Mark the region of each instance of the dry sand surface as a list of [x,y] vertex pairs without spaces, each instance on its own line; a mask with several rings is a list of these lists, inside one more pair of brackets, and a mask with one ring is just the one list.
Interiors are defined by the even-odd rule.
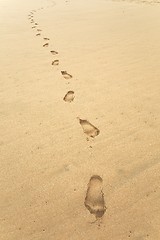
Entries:
[[160,240],[160,234],[160,2],[154,1],[66,0],[53,1],[47,0],[31,0],[27,1],[9,0],[0,0],[0,132],[0,240],[125,240],[129,239],[140,240]]

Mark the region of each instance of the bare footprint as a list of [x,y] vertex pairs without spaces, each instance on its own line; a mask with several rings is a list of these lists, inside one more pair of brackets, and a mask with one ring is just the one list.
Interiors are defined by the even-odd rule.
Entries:
[[44,45],[43,43],[43,47],[48,47],[49,45],[49,43],[45,43]]
[[104,197],[103,191],[102,187],[103,181],[101,177],[97,175],[93,175],[90,179],[90,181],[89,181],[86,195],[84,205],[85,203],[85,207],[89,210],[90,213],[95,215],[96,219],[101,218],[104,214],[106,210],[105,202]]
[[61,71],[62,74],[65,79],[71,79],[72,77],[72,75],[67,73],[67,71]]
[[51,39],[44,37],[43,39],[47,41],[49,41]]
[[39,33],[37,33],[36,36],[41,36],[41,34]]
[[81,125],[85,134],[89,135],[88,136],[93,138],[97,136],[97,134],[98,136],[100,132],[101,131],[89,122],[87,120],[83,120],[79,118],[78,117],[79,121],[79,122]]
[[63,100],[67,102],[72,102],[74,100],[75,96],[74,95],[74,91],[68,91],[66,95],[64,96]]
[[52,55],[55,55],[59,53],[56,51],[52,51],[54,50],[50,51]]
[[56,66],[59,65],[59,60],[54,60],[53,62],[52,60],[52,65]]

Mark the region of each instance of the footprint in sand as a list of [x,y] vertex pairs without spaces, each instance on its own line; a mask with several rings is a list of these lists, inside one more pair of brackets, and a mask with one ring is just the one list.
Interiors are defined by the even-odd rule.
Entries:
[[52,51],[54,50],[50,51],[52,55],[55,55],[59,53],[56,51]]
[[37,33],[36,36],[41,36],[41,34],[39,33]]
[[59,60],[54,60],[53,62],[52,60],[52,65],[55,66],[59,65]]
[[67,80],[72,78],[72,75],[67,73],[67,71],[61,71],[62,74],[65,79],[67,79]]
[[50,39],[45,37],[43,38],[45,41],[49,41]]
[[85,134],[89,135],[88,136],[93,138],[97,136],[97,134],[98,136],[100,132],[101,131],[89,122],[87,120],[83,120],[79,118],[78,117],[79,121],[79,122],[81,125]]
[[104,197],[104,195],[102,187],[103,181],[101,177],[97,175],[93,175],[90,179],[90,181],[89,181],[86,195],[84,204],[87,209],[88,209],[90,213],[95,215],[96,219],[101,218],[104,214],[106,210],[105,202]]
[[38,24],[39,23],[35,23],[36,27]]
[[41,29],[37,29],[38,33],[39,32],[43,31]]
[[63,99],[65,102],[69,102],[69,103],[73,101],[75,97],[74,95],[74,91],[68,91],[66,95],[65,95]]
[[45,43],[44,45],[43,43],[43,47],[48,47],[49,45],[49,43]]
[[32,26],[33,29],[37,27],[36,26]]

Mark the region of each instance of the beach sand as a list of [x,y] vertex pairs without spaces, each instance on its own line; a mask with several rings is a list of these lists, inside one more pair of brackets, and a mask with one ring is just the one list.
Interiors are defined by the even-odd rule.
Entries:
[[[7,240],[105,240],[160,240],[160,235],[160,59],[160,3],[156,1],[147,1],[61,0],[57,1],[37,0],[33,1],[3,0],[0,4],[0,30],[1,34],[0,57],[1,74],[0,79],[0,240]],[[97,201],[99,205],[103,202],[103,216],[95,222],[95,214],[91,214],[85,205],[93,205]]]

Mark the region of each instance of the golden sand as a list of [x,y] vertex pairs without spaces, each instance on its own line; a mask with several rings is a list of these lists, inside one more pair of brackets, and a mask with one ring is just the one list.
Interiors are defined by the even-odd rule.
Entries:
[[[41,0],[32,1],[4,0],[0,2],[0,56],[0,65],[1,69],[0,82],[0,240],[124,240],[130,239],[139,240],[160,240],[160,235],[160,59],[160,5],[157,1],[153,1],[65,0],[53,1]],[[100,220],[95,221],[95,201],[97,209],[103,209]],[[103,190],[100,181],[91,181],[95,175],[103,180]]]

